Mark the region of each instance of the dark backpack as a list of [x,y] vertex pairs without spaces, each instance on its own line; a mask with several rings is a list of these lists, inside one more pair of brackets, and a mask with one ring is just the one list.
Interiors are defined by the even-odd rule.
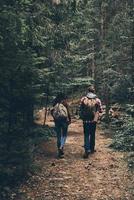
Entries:
[[97,106],[96,99],[90,99],[86,97],[82,100],[80,108],[80,117],[81,119],[86,121],[90,121],[94,120],[95,115],[97,108]]

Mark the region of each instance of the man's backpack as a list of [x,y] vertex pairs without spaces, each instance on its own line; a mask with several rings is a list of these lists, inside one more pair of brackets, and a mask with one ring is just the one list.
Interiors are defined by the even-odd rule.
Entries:
[[97,104],[96,99],[90,99],[86,97],[82,100],[80,110],[80,118],[83,120],[88,121],[92,121],[94,120],[97,108],[96,107]]
[[57,103],[53,108],[51,113],[54,119],[56,120],[60,120],[67,119],[68,115],[67,108],[62,104],[61,103]]

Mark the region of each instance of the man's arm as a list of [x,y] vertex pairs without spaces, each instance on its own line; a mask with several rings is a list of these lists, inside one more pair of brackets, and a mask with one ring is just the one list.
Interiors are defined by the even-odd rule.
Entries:
[[98,98],[96,98],[97,108],[97,110],[95,114],[94,121],[94,122],[98,122],[98,121],[100,117],[100,113],[104,112],[103,111],[101,100]]
[[101,100],[98,98],[96,98],[97,106],[98,104],[98,109],[97,109],[99,113],[102,113],[103,111]]

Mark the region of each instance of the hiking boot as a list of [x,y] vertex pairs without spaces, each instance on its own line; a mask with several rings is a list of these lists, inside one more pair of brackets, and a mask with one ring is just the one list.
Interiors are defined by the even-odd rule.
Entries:
[[89,156],[89,152],[85,152],[83,156],[84,159],[87,159]]
[[61,154],[62,155],[64,155],[63,147],[61,150],[60,148]]
[[90,154],[91,153],[92,154],[96,152],[96,150],[91,150]]
[[64,154],[63,150],[59,149],[58,154],[58,158],[64,158]]

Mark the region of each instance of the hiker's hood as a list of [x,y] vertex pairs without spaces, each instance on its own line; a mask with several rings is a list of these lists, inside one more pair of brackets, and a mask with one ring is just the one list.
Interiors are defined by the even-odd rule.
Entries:
[[88,92],[86,96],[91,99],[93,99],[97,97],[96,94],[95,94],[91,92],[89,92],[89,94]]

